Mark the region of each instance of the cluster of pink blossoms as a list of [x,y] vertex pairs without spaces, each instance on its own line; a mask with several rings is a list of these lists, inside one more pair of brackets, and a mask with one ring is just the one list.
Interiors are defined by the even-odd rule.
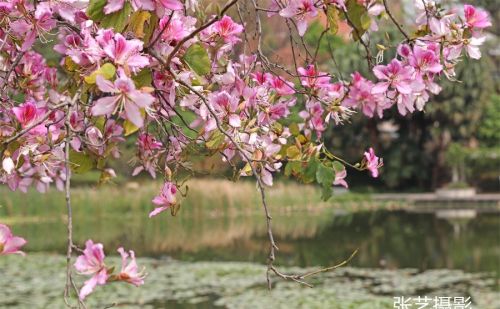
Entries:
[[[76,170],[91,167],[109,176],[115,175],[106,162],[120,157],[120,147],[129,135],[136,137],[137,154],[133,176],[145,171],[153,177],[160,173],[165,182],[159,194],[152,201],[156,208],[148,215],[152,218],[179,203],[175,171],[189,168],[189,151],[200,148],[239,169],[240,176],[256,176],[264,185],[273,185],[273,175],[282,170],[284,164],[299,163],[299,169],[314,159],[330,169],[335,162],[343,168],[335,170],[333,184],[347,187],[345,164],[327,157],[321,138],[328,126],[344,124],[353,112],[359,110],[368,117],[383,117],[384,111],[395,106],[402,115],[423,109],[432,95],[440,92],[439,80],[443,78],[454,80],[454,68],[464,56],[477,59],[481,56],[479,46],[486,40],[483,30],[491,25],[487,12],[469,5],[447,11],[431,1],[415,0],[415,7],[419,12],[415,27],[415,37],[404,41],[397,48],[397,56],[386,64],[377,63],[372,69],[373,77],[363,76],[356,71],[349,80],[335,80],[316,63],[299,62],[294,69],[286,68],[287,64],[273,64],[259,49],[251,48],[244,24],[232,18],[228,7],[222,16],[191,14],[198,6],[197,0],[115,0],[81,1],[74,0],[42,1],[0,1],[0,161],[0,182],[25,193],[31,185],[41,192],[46,192],[51,184],[62,190],[68,174],[66,167],[66,145],[70,147],[70,166]],[[112,281],[124,281],[137,285],[142,284],[144,276],[138,271],[133,252],[119,251],[124,260],[121,272],[114,276],[105,265],[102,245],[88,241],[83,255],[78,258],[75,268],[82,274],[91,276],[79,295],[83,299],[97,286]],[[341,17],[350,12],[345,0],[314,1],[310,0],[272,0],[266,13],[280,18],[302,37],[310,22],[333,10]],[[377,22],[385,10],[380,0],[359,0],[350,4],[365,12],[370,22],[361,38],[378,29]],[[18,252],[23,243],[0,224],[0,254]],[[383,161],[370,148],[365,154],[359,167],[377,178]],[[54,50],[60,57],[59,66],[49,65],[44,55],[34,51],[33,45],[46,43],[56,39]],[[352,29],[355,38],[359,29]]]
[[109,282],[118,281],[123,281],[138,286],[144,284],[145,275],[144,270],[139,270],[136,262],[134,250],[128,253],[121,247],[117,250],[122,258],[122,264],[120,272],[117,275],[113,274],[113,268],[108,268],[104,262],[105,256],[103,246],[101,243],[94,244],[92,240],[88,240],[85,245],[85,249],[83,250],[83,254],[78,257],[74,265],[77,271],[82,275],[91,276],[84,284],[79,293],[79,298],[82,300],[92,292],[96,286],[105,284]]

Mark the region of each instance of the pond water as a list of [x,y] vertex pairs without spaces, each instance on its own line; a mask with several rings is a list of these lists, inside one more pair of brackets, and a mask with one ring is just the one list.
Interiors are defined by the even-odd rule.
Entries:
[[[412,268],[423,270],[438,268],[460,269],[469,272],[491,272],[500,273],[500,215],[481,214],[472,219],[443,219],[431,214],[419,214],[400,211],[378,211],[347,213],[329,210],[318,213],[294,212],[274,216],[274,229],[279,248],[277,264],[303,267],[335,264],[349,257],[354,250],[359,248],[359,252],[349,266],[393,269]],[[76,220],[75,237],[77,243],[83,244],[87,237],[103,243],[109,254],[119,246],[134,249],[139,257],[160,257],[169,256],[182,261],[239,261],[264,263],[268,246],[265,230],[265,220],[257,215],[190,214],[186,216],[156,218],[150,220],[132,210],[118,215],[96,213],[90,221],[88,217]],[[65,253],[65,228],[62,218],[49,218],[28,223],[12,223],[14,231],[29,240],[26,250],[30,252],[50,252]]]
[[[119,302],[122,308],[173,308],[177,309],[210,308],[322,308],[355,309],[393,308],[393,296],[409,295],[452,296],[471,296],[476,309],[499,309],[498,290],[500,243],[500,214],[479,214],[468,219],[448,219],[431,213],[423,214],[392,210],[392,204],[381,205],[368,198],[338,197],[328,202],[321,202],[315,189],[284,185],[268,193],[273,215],[273,229],[279,248],[276,263],[283,272],[304,273],[306,267],[330,266],[346,259],[358,248],[358,253],[349,265],[311,279],[314,289],[305,288],[293,283],[275,280],[272,294],[265,287],[265,263],[268,247],[265,222],[254,185],[235,186],[231,183],[198,183],[182,203],[181,211],[175,218],[166,213],[151,219],[146,216],[151,209],[150,199],[157,191],[157,185],[143,185],[139,191],[105,188],[96,190],[82,189],[74,190],[74,242],[81,247],[88,238],[105,245],[108,265],[119,265],[116,249],[121,246],[136,251],[139,265],[145,266],[149,274],[144,287],[138,288],[124,284],[111,284],[98,289],[89,300],[90,308],[101,308],[111,300]],[[61,292],[64,281],[64,258],[66,237],[64,197],[59,193],[20,195],[0,191],[0,222],[10,224],[15,234],[27,238],[26,257],[8,256],[0,258],[0,308],[62,308]],[[75,276],[78,284],[85,280],[85,276]]]

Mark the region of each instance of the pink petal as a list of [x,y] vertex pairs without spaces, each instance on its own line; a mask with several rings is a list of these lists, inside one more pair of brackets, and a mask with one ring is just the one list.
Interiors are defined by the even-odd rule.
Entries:
[[241,126],[241,120],[239,116],[235,114],[231,114],[229,117],[229,124],[233,127],[237,128]]
[[107,4],[104,8],[104,12],[105,14],[109,14],[117,11],[123,8],[124,2],[124,0],[108,0]]
[[100,91],[101,90],[103,92],[115,93],[119,92],[116,88],[114,84],[110,81],[105,79],[102,75],[97,75],[96,78],[96,83]]
[[166,206],[163,206],[165,207],[160,207],[156,208],[152,211],[149,214],[149,218],[151,218],[155,216],[168,209],[170,207]]
[[112,114],[120,97],[118,96],[109,96],[111,97],[106,97],[99,99],[91,109],[91,111],[92,115],[96,116],[103,115],[108,115]]
[[126,101],[124,105],[125,110],[126,118],[130,121],[136,126],[140,128],[144,125],[144,120],[139,108],[137,105],[130,101]]
[[386,92],[388,88],[389,84],[390,83],[385,82],[382,82],[375,84],[371,91],[372,94],[381,94]]

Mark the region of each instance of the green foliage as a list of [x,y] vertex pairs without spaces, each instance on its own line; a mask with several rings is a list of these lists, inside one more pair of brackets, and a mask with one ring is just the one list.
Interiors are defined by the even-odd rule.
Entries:
[[151,87],[152,85],[152,73],[150,69],[146,68],[140,71],[135,75],[131,78],[133,79],[135,84],[137,88],[144,87]]
[[113,78],[115,76],[116,70],[115,66],[110,63],[106,63],[101,66],[101,67],[97,69],[89,75],[84,78],[85,82],[88,84],[95,84],[97,75],[102,75],[105,79],[109,80]]
[[95,162],[89,155],[84,152],[77,152],[71,149],[69,158],[71,163],[71,167],[74,172],[78,174],[81,174],[89,171],[93,168],[95,167]]
[[479,139],[481,145],[490,146],[497,146],[500,142],[500,94],[494,94],[491,99],[485,110],[484,116],[480,123],[478,134]]
[[102,27],[107,28],[113,28],[116,32],[120,32],[124,30],[127,24],[130,15],[132,11],[131,5],[126,1],[122,9],[116,12],[106,15],[103,10],[106,4],[107,4],[107,0],[91,0],[87,9],[87,15],[94,21],[100,23]]
[[318,183],[322,186],[322,199],[326,201],[327,200],[332,196],[333,192],[332,186],[335,178],[335,172],[332,167],[326,165],[322,163],[320,163],[317,168],[316,175],[316,179]]
[[359,39],[369,28],[371,23],[371,19],[369,16],[365,6],[359,4],[357,0],[348,0],[346,2],[348,21],[355,29],[352,34],[355,40],[359,40]]
[[190,46],[186,51],[183,57],[183,59],[190,68],[199,75],[204,75],[209,73],[211,68],[210,61],[207,51],[201,44],[197,43]]

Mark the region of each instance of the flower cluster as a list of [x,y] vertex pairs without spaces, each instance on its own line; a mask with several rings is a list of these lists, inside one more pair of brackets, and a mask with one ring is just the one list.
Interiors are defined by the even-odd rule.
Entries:
[[113,268],[108,268],[104,262],[105,257],[103,245],[99,243],[95,244],[92,240],[88,240],[85,244],[85,248],[82,253],[77,259],[74,266],[81,275],[91,276],[84,284],[79,293],[80,300],[84,299],[99,285],[104,285],[109,282],[118,281],[123,281],[138,286],[144,284],[145,275],[144,270],[139,270],[137,265],[134,251],[127,252],[121,247],[117,250],[120,254],[122,258],[122,264],[120,272],[117,274],[113,274]]
[[[178,173],[192,168],[192,155],[216,155],[233,167],[236,176],[255,176],[260,185],[272,186],[275,173],[282,171],[306,182],[316,181],[329,191],[332,185],[348,187],[346,163],[326,150],[321,139],[328,127],[345,123],[354,112],[359,110],[368,117],[383,117],[384,111],[395,106],[401,115],[424,109],[432,94],[440,93],[439,80],[445,78],[454,81],[454,69],[463,56],[478,59],[481,55],[479,47],[485,40],[484,28],[491,26],[487,12],[470,5],[447,10],[432,1],[414,0],[418,15],[411,38],[402,30],[405,39],[395,50],[396,57],[385,64],[379,62],[371,68],[371,77],[355,72],[348,80],[336,79],[316,62],[316,57],[294,58],[294,66],[272,62],[250,38],[251,28],[230,12],[233,0],[215,16],[211,11],[195,14],[199,1],[159,0],[34,1],[18,0],[0,3],[0,161],[0,182],[15,190],[27,191],[31,185],[43,193],[53,184],[62,191],[69,174],[68,167],[82,173],[91,169],[101,170],[104,179],[116,174],[109,168],[108,161],[120,157],[120,145],[133,137],[137,150],[133,176],[145,171],[154,178],[160,173],[165,182],[159,194],[151,202],[157,207],[148,214],[153,217],[180,203]],[[388,13],[380,0],[340,0],[272,0],[268,9],[255,8],[279,19],[292,31],[304,36],[312,19],[328,20],[328,27],[341,20],[350,27],[352,38],[366,45],[365,37],[378,29],[377,20]],[[142,284],[144,277],[137,269],[134,253],[118,249],[123,259],[122,271],[115,276],[105,264],[102,245],[89,241],[74,267],[82,274],[91,276],[79,294],[83,300],[96,286],[113,281],[124,281],[137,285]],[[382,161],[370,147],[359,164],[348,165],[378,177]],[[5,226],[0,225],[0,254],[17,252],[24,243],[13,236]],[[32,47],[56,39],[54,49],[57,61]],[[254,37],[261,44],[260,19]]]

